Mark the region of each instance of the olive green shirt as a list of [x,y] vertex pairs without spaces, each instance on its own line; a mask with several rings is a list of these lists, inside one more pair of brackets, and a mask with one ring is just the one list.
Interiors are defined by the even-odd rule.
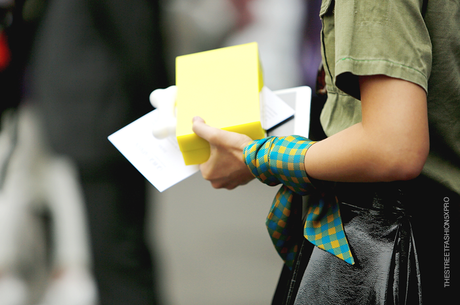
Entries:
[[323,22],[322,39],[322,51],[324,67],[326,71],[326,86],[328,93],[328,98],[321,115],[321,122],[326,133],[329,136],[361,121],[360,91],[357,76],[381,74],[410,81],[421,86],[428,94],[428,108],[430,132],[430,154],[422,173],[460,194],[460,0],[445,1],[437,0],[428,0],[426,10],[422,9],[424,0],[388,0],[382,1],[360,0],[323,0],[320,14]]

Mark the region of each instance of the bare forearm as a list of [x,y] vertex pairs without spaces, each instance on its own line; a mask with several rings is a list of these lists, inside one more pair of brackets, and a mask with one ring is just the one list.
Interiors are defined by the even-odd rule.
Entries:
[[309,150],[305,159],[305,167],[307,172],[311,177],[322,180],[344,182],[375,182],[414,179],[421,171],[429,150],[429,142],[425,92],[418,86],[408,82],[379,76],[365,78],[361,85],[363,119],[362,123],[357,124],[313,145]]
[[[317,143],[310,148],[305,158],[305,166],[307,173],[312,177],[321,180],[343,182],[378,182],[410,179],[418,174],[416,170],[403,168],[403,156],[397,156],[397,148],[385,147],[386,143],[377,144],[375,139],[370,139],[370,135],[366,134],[361,122],[331,137]],[[406,166],[411,167],[409,160]]]

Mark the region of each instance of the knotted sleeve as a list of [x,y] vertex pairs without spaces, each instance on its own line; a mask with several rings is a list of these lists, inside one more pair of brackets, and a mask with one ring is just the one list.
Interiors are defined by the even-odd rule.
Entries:
[[306,195],[312,192],[320,192],[319,201],[309,204],[304,231],[304,237],[318,247],[350,263],[355,264],[344,232],[337,198],[323,192],[314,186],[305,171],[304,160],[307,151],[315,142],[300,136],[289,136],[287,137],[269,137],[251,142],[244,150],[244,158],[246,164],[255,177],[265,184],[272,186],[283,184],[276,195],[266,221],[267,228],[275,248],[288,267],[292,267],[300,241],[295,238],[296,234],[292,230],[297,227],[292,222],[291,212],[293,208],[292,203],[293,194]]

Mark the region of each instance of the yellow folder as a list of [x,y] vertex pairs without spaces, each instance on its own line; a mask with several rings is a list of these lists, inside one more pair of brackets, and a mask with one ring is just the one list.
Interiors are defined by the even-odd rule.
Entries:
[[258,46],[256,42],[228,47],[176,57],[176,75],[177,97],[176,102],[177,118],[176,137],[186,165],[201,164],[209,159],[210,151],[209,143],[196,135],[192,130],[192,119],[196,116],[202,117],[208,125],[225,130],[245,134],[254,139],[264,138],[265,133],[261,125],[259,94],[263,86],[262,70],[259,58]]

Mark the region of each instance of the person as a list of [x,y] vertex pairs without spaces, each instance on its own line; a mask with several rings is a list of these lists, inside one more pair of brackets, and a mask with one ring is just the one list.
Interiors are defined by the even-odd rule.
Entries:
[[[449,300],[453,297],[458,273],[458,226],[453,219],[459,215],[460,195],[460,66],[459,62],[460,38],[460,1],[449,2],[409,0],[352,2],[323,0],[320,13],[323,25],[321,36],[323,64],[328,97],[321,114],[321,122],[327,137],[314,143],[304,138],[307,147],[298,162],[286,161],[280,163],[299,167],[306,184],[312,185],[310,197],[332,195],[336,202],[354,263],[348,263],[316,247],[297,255],[288,285],[292,288],[282,302],[287,304],[433,304],[437,300]],[[211,154],[208,161],[200,165],[202,175],[216,188],[232,189],[254,179],[250,149],[262,142],[274,141],[272,147],[257,151],[258,157],[277,157],[270,153],[277,148],[277,139],[252,140],[247,136],[216,129],[197,117],[192,124],[194,132],[210,143]],[[289,177],[277,179],[279,184],[295,187],[286,182]],[[296,269],[300,260],[305,263],[305,269]]]
[[36,34],[33,52],[29,67],[29,98],[33,101],[41,116],[48,141],[52,150],[58,154],[69,157],[77,166],[86,205],[94,270],[100,304],[159,304],[162,300],[156,279],[155,261],[145,238],[146,192],[146,181],[107,140],[108,136],[151,110],[147,103],[150,92],[156,88],[167,86],[160,30],[160,9],[158,0],[120,1],[116,0],[90,1],[64,1],[47,1],[45,12]]

